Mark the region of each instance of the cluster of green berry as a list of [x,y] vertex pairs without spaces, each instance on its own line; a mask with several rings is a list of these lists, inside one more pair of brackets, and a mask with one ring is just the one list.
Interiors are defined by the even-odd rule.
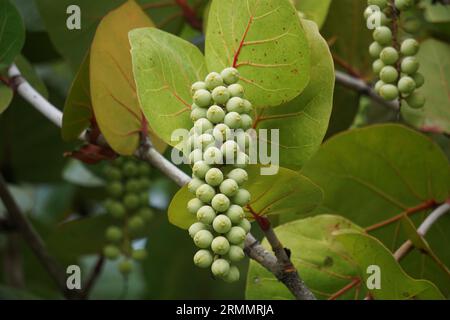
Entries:
[[[416,0],[368,0],[368,7],[364,14],[365,18],[371,21],[378,21],[382,24],[374,29],[373,35],[374,41],[369,48],[369,53],[375,60],[373,64],[373,69],[374,73],[378,74],[380,79],[375,86],[375,91],[386,100],[405,99],[409,106],[416,109],[422,107],[425,103],[425,97],[416,90],[424,84],[424,76],[418,72],[419,66],[419,62],[416,56],[419,50],[419,43],[408,35],[397,48],[393,44],[393,32],[389,26],[390,22],[389,16],[392,16],[393,11],[402,12],[414,8]],[[377,5],[381,11],[373,11],[371,6]]]
[[212,274],[228,282],[236,282],[240,276],[239,268],[231,263],[238,262],[244,258],[244,241],[251,227],[250,223],[245,217],[243,208],[250,202],[250,193],[241,186],[248,180],[248,174],[244,169],[249,162],[248,150],[251,139],[247,130],[252,127],[252,104],[244,98],[244,88],[238,83],[239,75],[235,68],[226,68],[220,73],[213,72],[208,75],[205,80],[197,82],[192,85],[193,102],[191,118],[194,123],[188,142],[191,151],[189,158],[193,172],[193,178],[188,186],[189,191],[196,196],[187,203],[187,210],[199,220],[189,228],[189,233],[198,249],[193,259],[198,268],[211,268]]
[[115,220],[115,224],[107,228],[105,235],[109,243],[104,248],[103,253],[105,257],[112,260],[117,260],[121,255],[123,258],[118,265],[119,271],[125,275],[131,272],[133,265],[131,259],[138,260],[142,260],[146,257],[146,253],[145,249],[133,249],[132,242],[137,235],[144,229],[146,223],[150,221],[153,216],[153,212],[149,207],[150,168],[148,164],[131,158],[117,158],[104,168],[104,175],[107,181],[107,192],[109,196],[105,201],[104,206],[106,210]]

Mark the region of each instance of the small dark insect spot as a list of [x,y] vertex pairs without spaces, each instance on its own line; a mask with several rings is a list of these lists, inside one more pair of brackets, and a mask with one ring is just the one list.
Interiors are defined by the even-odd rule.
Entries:
[[328,256],[326,256],[324,260],[323,265],[324,267],[328,267],[332,266],[334,262],[332,257]]

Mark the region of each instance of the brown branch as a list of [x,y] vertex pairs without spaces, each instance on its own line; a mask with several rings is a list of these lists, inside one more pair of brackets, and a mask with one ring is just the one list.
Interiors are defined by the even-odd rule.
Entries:
[[195,29],[202,31],[202,23],[201,19],[199,19],[194,9],[190,7],[187,1],[188,0],[175,0],[176,4],[181,8],[183,16],[188,23]]
[[99,255],[99,256],[95,265],[94,266],[92,271],[82,291],[79,295],[80,300],[81,299],[88,299],[90,293],[91,293],[92,289],[94,286],[100,275],[104,265],[105,259],[103,255]]

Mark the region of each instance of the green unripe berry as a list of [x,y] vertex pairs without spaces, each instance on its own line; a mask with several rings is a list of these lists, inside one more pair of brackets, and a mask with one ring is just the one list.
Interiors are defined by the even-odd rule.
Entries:
[[196,198],[194,198],[188,201],[187,208],[188,212],[192,214],[192,215],[196,215],[199,209],[203,206],[204,206],[204,203],[198,199]]
[[147,222],[151,220],[154,216],[154,212],[150,208],[146,207],[145,208],[141,208],[138,213],[141,218],[145,221]]
[[238,70],[232,67],[230,67],[223,70],[222,69],[221,76],[225,84],[230,85],[235,84],[239,79],[239,74]]
[[244,112],[248,114],[252,112],[253,108],[253,107],[250,101],[249,101],[245,99],[243,99],[244,101]]
[[220,215],[218,215],[214,220],[212,225],[215,232],[222,234],[226,233],[231,229],[232,225],[232,223],[230,219],[226,216],[222,214]]
[[201,268],[206,268],[210,267],[213,262],[213,256],[211,252],[208,250],[202,249],[198,251],[197,251],[193,259],[195,265]]
[[205,108],[195,107],[197,108],[193,108],[191,112],[190,117],[193,122],[195,122],[200,119],[208,117],[207,116],[207,111]]
[[200,179],[204,179],[207,172],[211,169],[209,165],[204,161],[203,160],[201,161],[197,161],[193,166],[192,171],[195,176]]
[[145,260],[147,257],[147,251],[144,249],[136,249],[138,250],[133,250],[131,255],[134,260],[141,261]]
[[150,178],[142,177],[138,180],[139,184],[139,189],[142,190],[148,190],[150,188],[151,184]]
[[245,230],[246,233],[249,233],[251,229],[251,224],[249,220],[247,219],[243,219],[239,224],[238,226]]
[[242,98],[238,97],[231,97],[226,104],[226,109],[228,112],[232,112],[243,113],[245,110],[245,106],[244,101]]
[[210,203],[212,199],[215,195],[215,191],[213,187],[212,187],[208,184],[203,184],[203,185],[199,187],[196,191],[196,195],[198,199],[205,203]]
[[213,136],[217,142],[221,143],[227,140],[231,137],[232,133],[230,128],[226,125],[222,123],[216,125],[213,130]]
[[230,201],[228,197],[223,194],[216,194],[211,201],[211,205],[215,210],[219,212],[223,212],[227,211],[230,205]]
[[106,258],[111,260],[115,260],[120,256],[120,252],[119,248],[113,245],[106,245],[103,250],[103,254]]
[[242,248],[238,246],[234,245],[231,245],[229,250],[228,253],[228,257],[230,261],[234,262],[238,262],[245,258],[245,254]]
[[383,85],[385,85],[385,84],[382,80],[378,80],[380,81],[377,81],[374,87],[375,92],[379,94],[380,94],[380,90]]
[[388,27],[384,26],[379,26],[381,27],[378,27],[374,30],[373,35],[374,40],[378,42],[379,44],[384,46],[390,44],[392,40],[392,33],[390,29]]
[[227,217],[228,217],[233,224],[239,224],[245,218],[245,214],[241,206],[232,204],[230,207],[226,212]]
[[236,157],[236,161],[234,165],[235,167],[240,168],[245,168],[249,163],[249,159],[248,155],[243,152],[239,152]]
[[220,150],[225,158],[225,159],[229,160],[234,159],[234,158],[239,151],[239,147],[237,143],[235,141],[229,140],[222,144]]
[[406,101],[411,108],[418,109],[423,107],[425,103],[425,98],[420,92],[416,91],[414,92],[406,98]]
[[402,42],[400,52],[401,50],[402,55],[407,56],[413,56],[417,54],[419,50],[419,44],[415,39],[409,38],[411,39],[407,39]]
[[229,88],[227,88],[229,92],[231,97],[238,97],[243,98],[244,94],[244,89],[242,85],[235,83],[237,84],[232,84],[227,87]]
[[380,54],[380,58],[386,66],[387,65],[392,65],[396,63],[399,58],[399,56],[398,52],[395,48],[391,47],[387,47],[383,49]]
[[224,178],[223,174],[221,170],[217,168],[212,168],[208,170],[205,176],[205,180],[209,185],[214,187],[220,185],[222,182]]
[[195,238],[194,237],[197,233],[198,232],[202,230],[206,230],[208,229],[207,225],[201,222],[196,222],[189,227],[188,231],[191,238]]
[[132,217],[131,217],[128,222],[128,227],[131,232],[131,233],[135,233],[139,232],[144,228],[145,224],[144,220],[140,217],[141,216],[136,215]]
[[144,191],[139,194],[140,204],[141,206],[145,207],[149,205],[150,205],[149,193],[148,191]]
[[120,170],[116,168],[109,166],[105,168],[105,172],[104,173],[107,179],[112,181],[116,181],[121,179],[122,178],[122,174]]
[[228,241],[225,237],[221,236],[215,237],[211,244],[211,248],[214,253],[218,255],[224,255],[228,253],[230,246],[229,242]]
[[214,105],[207,110],[207,115],[206,113],[207,118],[210,122],[215,123],[215,124],[223,122],[223,121],[225,117],[225,112],[220,106]]
[[249,148],[251,141],[252,143],[252,139],[250,135],[250,134],[242,130],[237,130],[235,133],[235,141],[237,142],[240,149],[245,150],[248,146]]
[[238,112],[230,112],[228,113],[227,113],[224,119],[224,123],[230,128],[232,129],[236,129],[240,128],[241,124],[241,118]]
[[202,89],[196,91],[193,97],[194,103],[199,107],[203,108],[207,107],[211,104],[212,100],[212,98],[211,94],[208,90]]
[[228,240],[231,244],[240,244],[243,240],[244,242],[247,233],[244,229],[238,226],[235,226],[230,229],[230,230],[226,235],[226,236]]
[[395,0],[395,6],[398,10],[402,11],[410,9],[414,4],[414,0]]
[[382,86],[380,90],[380,96],[384,98],[386,100],[390,101],[398,98],[399,94],[399,92],[397,86],[390,84],[386,84]]
[[375,5],[377,6],[382,10],[386,8],[388,4],[388,0],[368,0],[368,5]]
[[416,87],[416,85],[414,81],[411,77],[407,76],[403,76],[399,81],[398,83],[398,87],[399,91],[403,94],[408,95],[414,91]]
[[194,125],[194,129],[197,134],[203,134],[207,132],[209,130],[213,129],[213,124],[207,119],[206,119],[203,118],[196,121],[195,121]]
[[140,162],[138,165],[138,174],[141,176],[148,176],[151,172],[151,168],[148,164],[144,162]]
[[197,212],[197,217],[198,221],[203,223],[209,225],[212,223],[216,216],[216,214],[213,208],[209,206],[202,206]]
[[424,76],[420,73],[416,72],[415,74],[411,76],[415,82],[416,86],[416,88],[418,88],[422,87],[425,81],[425,80]]
[[408,75],[412,75],[416,73],[418,71],[419,67],[419,62],[416,57],[407,57],[403,59],[401,65],[401,71],[406,74]]
[[192,84],[191,89],[191,94],[194,95],[196,91],[201,90],[201,89],[206,90],[207,88],[205,82],[201,81],[199,81]]
[[123,233],[121,229],[115,226],[109,226],[105,233],[107,240],[108,240],[112,242],[116,242],[122,239]]
[[124,260],[119,263],[118,268],[119,272],[123,274],[123,275],[127,275],[132,272],[133,266],[133,265],[131,261],[129,260]]
[[386,66],[381,70],[380,75],[380,79],[385,83],[394,83],[398,78],[398,72],[395,67],[390,66]]
[[126,194],[123,199],[123,202],[126,209],[133,210],[139,207],[140,203],[140,199],[139,198],[136,194],[130,193],[131,194]]
[[125,189],[127,192],[134,193],[139,191],[140,189],[140,184],[138,179],[130,179],[126,182],[125,187]]
[[230,269],[230,265],[228,261],[224,259],[217,259],[212,263],[211,270],[213,275],[217,277],[224,277],[228,274]]
[[115,202],[110,205],[109,204],[108,213],[110,213],[113,217],[117,218],[121,218],[125,216],[126,210],[125,212],[125,207],[120,203],[115,203]]
[[116,197],[116,198],[121,196],[123,192],[123,187],[122,183],[118,181],[113,181],[115,182],[112,182],[108,185],[107,190],[108,194],[112,196],[112,197]]
[[194,242],[196,246],[202,249],[205,249],[210,247],[212,242],[214,238],[211,232],[207,230],[201,230],[197,232],[194,237]]
[[139,174],[139,169],[137,165],[136,165],[134,161],[128,160],[130,161],[125,162],[123,166],[123,174],[127,177],[131,177],[135,176]]
[[223,80],[220,74],[216,72],[211,72],[210,75],[209,73],[205,79],[205,82],[207,87],[210,91],[214,90],[216,87],[223,86],[224,84]]
[[379,74],[381,71],[384,66],[385,68],[385,65],[381,59],[378,59],[374,61],[372,65],[372,69],[375,74]]
[[246,189],[240,188],[232,198],[232,202],[243,207],[247,205],[250,201],[251,197],[249,192]]
[[216,147],[209,147],[203,154],[203,158],[207,164],[214,165],[223,163],[223,155],[221,151]]
[[226,179],[220,184],[219,188],[220,192],[229,197],[234,196],[237,192],[239,188],[237,182],[233,179]]
[[200,148],[192,151],[189,155],[189,163],[193,164],[199,161],[203,160],[203,153],[201,149]]
[[216,87],[212,92],[212,96],[213,100],[216,104],[223,105],[230,99],[230,94],[227,88],[223,86],[218,86],[220,87]]
[[253,124],[253,120],[251,116],[247,114],[241,114],[241,125],[242,129],[246,130],[251,128]]
[[420,19],[415,16],[410,16],[403,20],[403,22],[401,26],[406,33],[415,34],[422,30],[423,23]]
[[203,180],[197,178],[193,178],[188,184],[188,191],[194,194],[196,193],[197,189],[205,183]]
[[235,266],[231,266],[227,274],[223,278],[224,281],[229,283],[233,283],[239,281],[240,275],[239,269]]
[[242,169],[237,168],[230,171],[227,175],[227,177],[234,180],[239,185],[241,185],[248,181],[248,175],[246,171]]

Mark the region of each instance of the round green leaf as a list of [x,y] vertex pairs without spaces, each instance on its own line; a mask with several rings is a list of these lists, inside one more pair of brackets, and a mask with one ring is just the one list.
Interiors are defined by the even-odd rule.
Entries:
[[0,0],[0,70],[9,66],[22,49],[25,39],[25,28],[21,17],[15,6],[8,0]]

